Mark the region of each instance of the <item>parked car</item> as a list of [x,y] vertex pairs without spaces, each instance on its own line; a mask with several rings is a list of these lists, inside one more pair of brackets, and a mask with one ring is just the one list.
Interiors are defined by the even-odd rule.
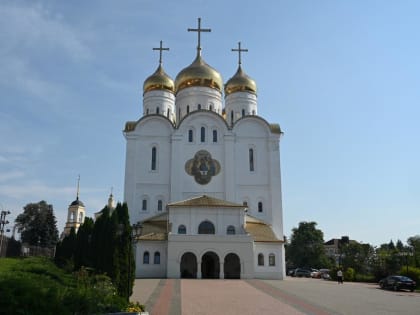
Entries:
[[320,278],[320,271],[317,269],[315,269],[311,268],[311,277],[314,278]]
[[297,277],[309,277],[307,278],[311,277],[311,270],[309,270],[301,268],[297,268],[296,270],[295,268],[294,276]]
[[331,271],[328,269],[320,269],[319,272],[320,272],[320,276],[318,276],[322,279],[326,280],[330,280],[331,278],[329,272]]
[[409,278],[405,276],[395,275],[391,275],[379,281],[379,284],[382,289],[390,288],[396,291],[403,289],[410,290],[412,293],[416,287],[416,282],[410,278]]

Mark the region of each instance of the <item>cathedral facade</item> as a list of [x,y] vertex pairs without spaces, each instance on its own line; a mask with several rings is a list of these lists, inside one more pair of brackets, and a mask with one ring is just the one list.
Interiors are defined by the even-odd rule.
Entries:
[[219,72],[207,64],[202,57],[200,33],[210,30],[201,28],[201,22],[199,18],[197,29],[187,29],[198,33],[198,42],[196,56],[192,64],[180,71],[174,80],[165,73],[162,64],[162,52],[169,49],[159,46],[160,58],[157,70],[145,80],[143,87],[143,113],[137,121],[126,122],[124,133],[126,140],[126,158],[124,200],[128,205],[131,223],[141,223],[141,233],[135,238],[136,277],[201,278],[252,278],[281,279],[285,277],[285,268],[279,143],[282,132],[278,124],[271,124],[258,115],[257,89],[255,81],[242,70],[241,53],[247,50],[238,45],[239,63],[237,72],[224,84]]

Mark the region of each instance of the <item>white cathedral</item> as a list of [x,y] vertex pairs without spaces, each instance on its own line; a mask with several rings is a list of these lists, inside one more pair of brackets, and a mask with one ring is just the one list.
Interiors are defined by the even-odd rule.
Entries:
[[143,113],[139,120],[126,122],[124,133],[127,142],[126,157],[124,199],[128,205],[131,223],[140,223],[142,228],[135,242],[136,278],[210,278],[233,279],[237,278],[283,279],[285,275],[285,261],[281,189],[279,141],[282,132],[278,124],[271,124],[258,115],[257,90],[255,82],[241,68],[241,53],[247,50],[238,46],[239,62],[238,71],[224,85],[220,73],[205,62],[202,56],[200,34],[211,30],[202,28],[198,18],[198,28],[187,30],[198,32],[198,42],[196,56],[192,64],[180,71],[174,80],[166,74],[162,66],[162,52],[169,48],[152,48],[160,51],[159,65],[156,71],[145,80],[143,87]]

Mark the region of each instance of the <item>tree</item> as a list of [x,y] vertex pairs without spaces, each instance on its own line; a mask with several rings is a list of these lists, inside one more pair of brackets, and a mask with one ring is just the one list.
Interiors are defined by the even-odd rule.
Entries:
[[419,268],[420,266],[420,235],[416,235],[409,238],[408,238],[407,242],[410,247],[411,247],[411,251],[413,255],[412,257],[413,261],[413,266]]
[[24,208],[24,212],[18,215],[15,221],[19,230],[17,231],[21,233],[21,239],[23,243],[28,243],[29,245],[47,247],[52,247],[56,245],[58,241],[58,233],[57,224],[52,205],[48,205],[46,201],[39,201],[41,202],[27,204]]
[[287,247],[286,254],[288,262],[297,267],[309,267],[318,268],[327,267],[329,263],[325,253],[323,236],[323,232],[316,228],[317,222],[300,222],[298,228],[293,228],[290,243]]
[[371,263],[374,256],[374,248],[369,244],[363,244],[353,241],[340,245],[341,261],[344,269],[351,268],[358,274],[368,274],[370,271]]
[[73,226],[70,231],[69,235],[65,236],[63,240],[57,244],[55,257],[54,259],[56,264],[61,267],[65,267],[69,269],[74,269],[74,255],[76,247],[76,234]]
[[75,270],[79,270],[82,266],[87,267],[93,267],[93,260],[92,241],[92,237],[94,226],[94,222],[92,218],[86,217],[83,224],[79,227],[76,238],[76,246],[75,250],[74,257]]

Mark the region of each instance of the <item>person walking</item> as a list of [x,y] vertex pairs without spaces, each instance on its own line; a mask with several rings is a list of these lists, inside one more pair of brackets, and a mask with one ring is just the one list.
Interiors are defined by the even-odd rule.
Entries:
[[338,284],[343,284],[343,274],[340,268],[339,268],[337,272],[337,276]]

